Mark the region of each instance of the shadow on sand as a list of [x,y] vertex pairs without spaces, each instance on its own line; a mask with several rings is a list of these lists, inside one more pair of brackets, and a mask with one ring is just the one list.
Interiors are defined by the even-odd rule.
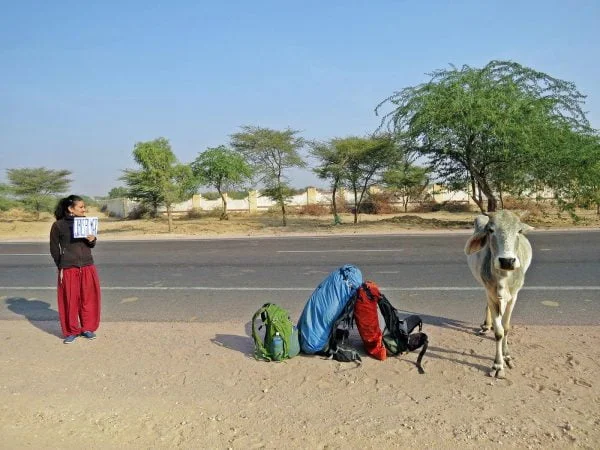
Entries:
[[[488,356],[478,355],[471,350],[463,349],[453,349],[438,347],[435,343],[430,341],[428,351],[425,358],[430,357],[434,359],[447,360],[462,365],[476,369],[483,372],[489,371],[491,364],[488,366],[472,362],[466,360],[467,358],[485,361],[489,361],[492,359]],[[422,319],[425,333],[427,325],[435,326],[449,329],[472,335],[474,339],[477,337],[485,337],[476,333],[481,329],[464,322],[444,317],[419,314]],[[416,314],[414,313],[406,313],[409,314]]]
[[216,334],[211,340],[216,345],[238,351],[253,359],[254,351],[254,342],[252,336],[252,322],[245,323],[245,335]]
[[[429,358],[442,360],[446,360],[484,372],[488,372],[489,366],[470,361],[473,360],[489,361],[490,357],[476,354],[466,349],[452,349],[444,348],[434,345],[437,343],[429,341],[430,346],[424,357],[424,362]],[[241,352],[250,358],[254,358],[254,342],[252,338],[252,322],[247,322],[244,327],[244,335],[218,334],[211,340],[214,344]],[[475,327],[464,322],[444,317],[421,314],[415,312],[403,311],[401,312],[406,315],[417,314],[422,318],[424,326],[423,332],[427,333],[427,326],[435,326],[454,330],[471,335],[475,338],[480,327]],[[355,328],[350,332],[349,346],[357,351],[362,358],[369,357],[364,350],[360,336]],[[398,356],[402,359],[402,354]]]
[[40,300],[17,297],[10,297],[5,300],[8,309],[14,313],[24,317],[35,327],[49,334],[62,338],[62,333],[60,327],[58,312],[50,308],[50,304]]

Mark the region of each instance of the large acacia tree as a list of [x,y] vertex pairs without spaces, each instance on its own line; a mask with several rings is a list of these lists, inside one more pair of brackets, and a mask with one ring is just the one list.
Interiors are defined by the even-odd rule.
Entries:
[[188,199],[196,192],[197,182],[193,176],[192,171],[189,165],[179,163],[167,139],[161,137],[151,141],[135,143],[132,157],[141,168],[137,170],[126,169],[121,179],[127,184],[130,197],[151,205],[155,215],[159,206],[165,206],[168,218],[168,230],[172,232],[172,204]]
[[26,205],[30,209],[34,211],[38,220],[42,211],[50,211],[54,205],[56,195],[64,193],[68,190],[71,182],[70,176],[72,171],[66,170],[54,170],[41,167],[33,168],[7,169],[7,177],[9,181],[9,191]]
[[595,208],[597,213],[600,214],[600,137],[594,133],[577,133],[564,126],[562,129],[553,129],[554,133],[549,133],[544,137],[548,141],[555,141],[554,145],[547,145],[548,152],[553,152],[550,156],[540,160],[536,165],[537,177],[544,180],[544,184],[553,190],[560,205],[569,211],[576,218],[575,207]]
[[201,184],[214,187],[220,195],[222,202],[222,209],[221,220],[228,219],[226,193],[229,189],[241,188],[248,181],[252,178],[253,173],[252,169],[241,154],[230,149],[224,146],[220,146],[215,148],[209,148],[202,152],[198,156],[191,164],[192,172],[199,182]]
[[259,177],[259,181],[265,186],[264,193],[278,204],[282,214],[282,225],[287,226],[286,211],[286,203],[293,192],[288,183],[288,179],[285,173],[287,169],[296,167],[301,168],[307,166],[299,151],[304,147],[306,143],[297,130],[287,129],[283,131],[253,126],[242,126],[242,132],[236,133],[231,136],[231,146],[244,155],[245,159],[252,165]]
[[[531,188],[544,181],[536,176],[535,166],[566,151],[557,146],[560,140],[548,138],[560,130],[567,129],[573,133],[591,133],[590,127],[582,107],[585,98],[573,84],[509,61],[492,61],[481,69],[467,66],[434,71],[429,82],[395,92],[376,107],[376,114],[390,104],[393,109],[383,115],[382,126],[388,126],[413,152],[427,159],[430,166],[440,178],[453,185],[470,184],[474,200],[484,212],[486,198],[488,211],[495,211],[502,193],[523,190],[524,186]],[[549,162],[546,167],[555,167]]]

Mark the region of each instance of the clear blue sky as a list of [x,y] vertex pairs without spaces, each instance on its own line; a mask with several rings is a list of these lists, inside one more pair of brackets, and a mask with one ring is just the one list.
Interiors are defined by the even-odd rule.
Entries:
[[[124,168],[135,168],[131,155],[135,142],[168,137],[179,160],[188,164],[205,148],[229,143],[229,136],[243,125],[300,129],[304,138],[321,139],[370,133],[380,124],[373,107],[396,90],[427,81],[426,73],[454,64],[480,67],[493,59],[509,59],[574,83],[587,96],[586,109],[593,126],[600,129],[600,0],[464,1],[401,0],[353,1],[181,1],[12,1],[0,0],[0,181],[5,181],[6,168],[40,167],[73,171],[72,192],[87,195],[106,195],[110,188],[122,184],[118,179]],[[293,186],[322,185],[308,170],[291,173]]]

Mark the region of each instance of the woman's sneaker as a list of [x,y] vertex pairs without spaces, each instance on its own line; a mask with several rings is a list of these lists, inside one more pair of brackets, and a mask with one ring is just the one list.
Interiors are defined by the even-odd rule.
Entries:
[[94,332],[89,331],[85,331],[81,333],[81,337],[82,336],[88,339],[88,340],[92,340],[96,338],[96,336]]
[[70,344],[74,342],[77,337],[77,335],[69,335],[71,336],[67,336],[63,341],[64,344]]

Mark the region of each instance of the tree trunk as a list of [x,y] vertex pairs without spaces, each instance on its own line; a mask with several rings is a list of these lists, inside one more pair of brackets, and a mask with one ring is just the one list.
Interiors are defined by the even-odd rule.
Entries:
[[336,198],[337,188],[337,183],[335,183],[333,184],[332,195],[332,210],[334,217],[334,219],[337,215],[337,202]]
[[171,205],[167,205],[167,209],[168,223],[168,232],[170,233],[172,230],[172,218],[171,209],[172,209]]
[[[483,193],[487,199],[487,212],[494,212],[497,210],[498,202],[491,188],[483,176],[477,176],[476,182],[477,186]],[[480,210],[483,205],[482,199],[480,199]]]
[[481,212],[485,212],[483,206],[483,202],[481,196],[481,191],[478,186],[475,182],[474,178],[471,175],[471,186],[472,192],[471,196],[479,208]]
[[342,222],[338,214],[337,203],[337,198],[336,200],[337,192],[337,181],[333,183],[332,192],[332,211],[334,219],[334,225],[337,225],[342,223]]
[[282,214],[282,224],[284,227],[287,226],[286,212],[285,203],[282,198],[282,200],[280,200],[280,202]]
[[354,222],[352,222],[356,225],[358,222],[358,215],[360,204],[359,206],[357,192],[356,188],[353,189],[354,193]]
[[220,220],[228,220],[227,205],[227,201],[224,195],[221,191],[220,189],[217,189],[220,196],[221,196],[222,202],[222,213],[220,217]]

